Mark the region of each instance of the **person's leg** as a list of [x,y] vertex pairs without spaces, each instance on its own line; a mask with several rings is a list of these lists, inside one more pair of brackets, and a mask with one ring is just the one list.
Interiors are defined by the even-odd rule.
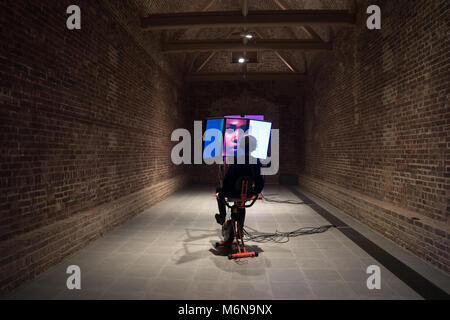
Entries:
[[226,214],[226,206],[224,202],[224,198],[222,190],[219,190],[216,194],[219,212],[220,213],[215,215],[215,216],[217,223],[222,224],[225,222]]

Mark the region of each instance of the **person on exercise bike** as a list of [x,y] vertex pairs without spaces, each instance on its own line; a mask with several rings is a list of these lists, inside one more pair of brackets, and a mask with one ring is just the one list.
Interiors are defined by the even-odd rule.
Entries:
[[252,157],[251,154],[256,148],[257,143],[256,138],[250,135],[247,135],[242,137],[239,145],[239,149],[234,152],[232,164],[228,164],[225,174],[223,175],[225,166],[221,164],[220,171],[224,177],[221,177],[219,185],[216,190],[216,195],[219,211],[215,216],[217,223],[221,225],[225,222],[226,216],[226,206],[224,201],[226,197],[236,198],[240,198],[240,194],[241,190],[240,186],[236,186],[236,183],[240,177],[250,177],[253,183],[249,187],[256,197],[262,190],[264,186],[264,181],[261,172],[261,164],[259,160]]

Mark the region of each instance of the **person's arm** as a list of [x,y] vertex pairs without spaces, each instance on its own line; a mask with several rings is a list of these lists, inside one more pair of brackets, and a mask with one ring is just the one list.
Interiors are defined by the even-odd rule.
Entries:
[[216,196],[218,196],[218,194],[223,187],[223,182],[224,174],[223,176],[224,169],[224,165],[222,164],[220,164],[218,170],[219,185],[217,186],[216,191]]
[[261,174],[261,169],[262,165],[258,158],[257,163],[257,165],[255,165],[255,169],[256,173],[255,178],[255,190],[258,194],[263,190],[264,186],[264,179],[262,175]]

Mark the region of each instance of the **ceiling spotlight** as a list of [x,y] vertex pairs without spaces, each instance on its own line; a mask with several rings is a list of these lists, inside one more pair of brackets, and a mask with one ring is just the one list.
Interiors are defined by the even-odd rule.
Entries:
[[234,35],[239,35],[241,38],[252,39],[255,37],[255,33],[250,31],[238,31],[240,32],[235,32],[231,34]]
[[245,61],[246,60],[242,57],[241,56],[238,60],[239,63],[243,64]]

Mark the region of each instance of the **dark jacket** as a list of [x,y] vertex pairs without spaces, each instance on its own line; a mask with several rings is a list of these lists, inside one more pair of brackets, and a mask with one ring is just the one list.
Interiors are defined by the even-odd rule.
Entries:
[[224,177],[223,182],[222,189],[224,196],[229,197],[235,198],[239,198],[241,194],[241,187],[240,178],[245,176],[251,178],[252,182],[252,186],[249,185],[247,195],[249,197],[259,194],[262,190],[264,186],[264,182],[263,178],[261,174],[261,164],[258,159],[255,164],[249,164],[249,161],[246,161],[246,164],[240,164],[235,161],[234,164],[229,165]]

